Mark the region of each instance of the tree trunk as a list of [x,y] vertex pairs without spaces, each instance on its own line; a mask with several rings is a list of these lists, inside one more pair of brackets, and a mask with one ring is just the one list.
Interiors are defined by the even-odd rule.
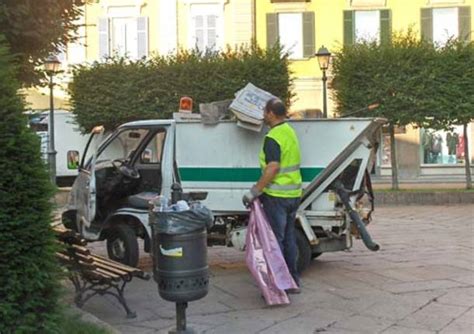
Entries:
[[392,185],[392,190],[399,190],[398,171],[397,155],[396,151],[395,134],[394,125],[390,123],[389,128],[390,137],[391,163]]
[[468,133],[467,129],[468,125],[466,122],[463,126],[463,130],[464,150],[465,161],[466,181],[466,189],[472,189],[472,184],[471,171],[470,160],[471,158],[469,154],[469,148]]

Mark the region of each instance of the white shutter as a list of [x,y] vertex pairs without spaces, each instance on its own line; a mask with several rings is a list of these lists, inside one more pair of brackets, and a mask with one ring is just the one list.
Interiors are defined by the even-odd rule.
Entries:
[[104,58],[109,56],[109,22],[108,18],[99,18],[98,24],[99,40],[99,58]]
[[217,49],[217,16],[215,15],[210,15],[208,16],[207,17],[207,43],[206,47],[210,49],[215,50]]
[[193,18],[194,20],[194,37],[195,35],[193,48],[197,47],[198,50],[203,51],[205,48],[205,35],[204,28],[205,30],[204,23],[204,16],[202,15],[198,15]]
[[139,59],[148,56],[148,17],[143,16],[137,18],[137,55]]

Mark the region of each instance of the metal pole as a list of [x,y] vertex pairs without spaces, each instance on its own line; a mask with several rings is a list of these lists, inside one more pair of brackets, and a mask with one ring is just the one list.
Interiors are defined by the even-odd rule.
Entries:
[[54,74],[50,73],[50,81],[49,85],[50,89],[50,107],[48,127],[48,161],[50,173],[50,179],[52,184],[55,185],[56,183],[56,155],[57,153],[55,149],[54,123],[54,101],[53,92],[54,86],[53,79],[53,75]]
[[187,328],[186,319],[186,309],[189,303],[185,302],[177,302],[176,305],[176,330],[173,330],[169,331],[169,334],[191,334],[195,333],[195,331],[189,328]]
[[326,70],[323,70],[323,75],[322,79],[323,83],[323,118],[327,118],[327,109],[326,84],[327,81]]

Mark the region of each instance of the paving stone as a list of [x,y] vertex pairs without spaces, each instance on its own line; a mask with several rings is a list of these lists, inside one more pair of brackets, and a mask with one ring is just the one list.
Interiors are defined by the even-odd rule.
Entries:
[[398,284],[386,285],[382,288],[393,293],[408,293],[418,291],[436,290],[443,289],[461,287],[468,285],[450,280],[429,280],[427,281],[423,281],[407,282]]
[[455,319],[457,318],[469,309],[465,307],[448,305],[434,302],[408,316],[396,324],[409,327],[422,327],[426,329],[439,331]]
[[382,334],[434,334],[437,332],[420,328],[412,328],[396,325],[394,325],[380,332]]
[[474,309],[471,305],[471,307],[468,311],[464,313],[459,317],[455,320],[458,321],[473,324],[474,324]]
[[383,319],[374,317],[370,317],[358,315],[355,315],[350,317],[336,322],[332,328],[335,329],[343,329],[350,330],[367,333],[376,333],[380,332],[394,324],[391,320]]
[[[474,305],[474,286],[473,288],[469,288],[451,289],[444,295],[439,298],[438,301],[443,304],[455,305],[464,306],[470,306]],[[474,313],[473,316],[474,319]]]
[[458,321],[454,321],[444,328],[438,333],[443,334],[470,334],[474,333],[474,325],[473,323],[469,323]]

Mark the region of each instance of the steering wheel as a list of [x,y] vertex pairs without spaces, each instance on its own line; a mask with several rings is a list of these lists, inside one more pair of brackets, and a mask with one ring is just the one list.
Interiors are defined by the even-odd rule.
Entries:
[[125,177],[132,179],[139,179],[140,175],[137,169],[127,164],[126,161],[120,159],[116,159],[112,161],[112,163],[113,167],[122,175]]

